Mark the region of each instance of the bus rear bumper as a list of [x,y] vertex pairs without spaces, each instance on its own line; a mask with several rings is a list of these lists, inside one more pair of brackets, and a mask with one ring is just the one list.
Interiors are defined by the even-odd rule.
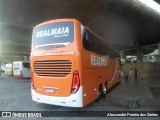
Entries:
[[48,104],[61,106],[72,107],[83,107],[83,87],[81,86],[77,92],[77,93],[69,95],[71,96],[65,97],[61,97],[49,96],[40,94],[35,92],[35,90],[31,89],[32,95],[32,100],[39,103],[43,103]]
[[23,78],[23,74],[18,74],[20,75],[14,75],[15,78]]

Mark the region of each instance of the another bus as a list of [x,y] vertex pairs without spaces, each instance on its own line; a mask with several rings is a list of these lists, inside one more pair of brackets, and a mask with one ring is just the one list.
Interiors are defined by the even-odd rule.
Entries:
[[9,64],[6,64],[6,68],[5,71],[6,75],[13,75],[13,68],[11,67],[13,67],[11,63],[7,63]]
[[17,78],[30,78],[31,77],[30,62],[28,61],[17,61],[13,62],[13,76]]
[[114,59],[119,57],[118,53],[110,44],[110,43],[104,40],[89,29],[83,25],[78,21],[74,19],[56,19],[58,20],[53,20],[42,23],[34,27],[32,37],[31,63],[32,79],[32,100],[41,103],[63,106],[76,107],[82,107],[90,103],[96,99],[107,93],[108,88],[109,89],[121,79],[120,72],[120,68],[119,63]]
[[5,72],[6,66],[4,63],[2,66],[1,64],[2,72]]

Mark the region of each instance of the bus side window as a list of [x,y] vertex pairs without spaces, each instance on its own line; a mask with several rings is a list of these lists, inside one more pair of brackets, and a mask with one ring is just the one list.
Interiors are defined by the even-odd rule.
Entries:
[[83,44],[84,48],[90,51],[93,51],[93,45],[94,47],[93,43],[92,39],[91,39],[88,31],[86,29],[83,36]]
[[85,49],[93,52],[98,53],[102,55],[104,55],[105,54],[103,46],[105,45],[102,43],[101,42],[96,36],[89,31],[87,30],[85,30],[83,38],[83,45]]
[[83,39],[83,45],[85,49],[99,54],[102,55],[108,55],[112,58],[116,58],[120,57],[118,55],[118,53],[117,53],[111,48],[109,47],[111,46],[106,46],[105,43],[92,33],[86,29],[84,32],[82,39]]

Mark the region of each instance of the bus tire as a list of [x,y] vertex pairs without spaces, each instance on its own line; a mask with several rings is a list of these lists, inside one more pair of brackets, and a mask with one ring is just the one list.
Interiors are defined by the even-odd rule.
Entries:
[[102,98],[104,94],[102,90],[102,85],[99,85],[98,90],[98,97],[96,101],[99,102],[101,98]]

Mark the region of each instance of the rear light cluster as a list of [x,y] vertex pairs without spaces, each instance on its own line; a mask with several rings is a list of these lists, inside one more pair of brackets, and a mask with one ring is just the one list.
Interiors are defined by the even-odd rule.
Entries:
[[[73,77],[72,84],[71,93],[74,94],[77,92],[80,86],[80,79],[78,71],[77,70],[73,72]],[[33,72],[31,74],[31,85],[32,89],[35,89],[34,83],[34,79]]]
[[73,77],[72,84],[71,93],[74,94],[77,92],[80,86],[80,79],[78,71],[77,70],[73,72]]

